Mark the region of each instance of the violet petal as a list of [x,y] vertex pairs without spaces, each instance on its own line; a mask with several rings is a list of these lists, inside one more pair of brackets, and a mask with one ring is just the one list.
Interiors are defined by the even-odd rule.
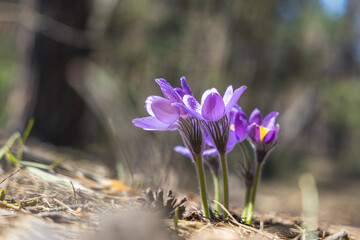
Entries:
[[223,100],[226,106],[227,104],[230,100],[233,95],[234,91],[233,93],[233,88],[231,84],[226,90],[223,97]]
[[259,127],[256,123],[252,123],[252,124],[248,126],[247,130],[248,132],[248,136],[254,141],[258,142],[262,141],[260,139],[260,132]]
[[215,148],[210,148],[203,151],[203,156],[218,155],[219,155],[217,149]]
[[161,131],[168,130],[176,130],[176,127],[172,126],[174,125],[164,123],[160,121],[155,117],[150,116],[150,117],[139,118],[135,119],[132,121],[134,125],[144,130],[151,131],[157,130]]
[[181,77],[180,79],[182,87],[182,88],[186,94],[191,95],[193,95],[192,91],[187,82],[185,77]]
[[204,120],[204,119],[201,115],[201,106],[193,96],[189,95],[185,95],[183,98],[183,102],[184,104],[175,103],[175,105],[184,109],[191,115],[196,118],[201,119],[199,120]]
[[149,114],[149,115],[154,116],[155,116],[151,108],[151,104],[154,100],[159,99],[164,99],[163,97],[152,95],[153,96],[149,96],[145,101],[145,108]]
[[243,141],[247,136],[247,127],[248,125],[246,117],[244,119],[244,117],[241,112],[238,112],[235,116],[234,124],[234,128],[236,137],[239,142]]
[[210,88],[212,89],[207,89],[203,94],[201,98],[201,104],[203,105],[206,98],[207,98],[209,94],[214,93],[220,94],[219,93],[216,88]]
[[176,152],[181,154],[191,159],[192,157],[190,151],[187,147],[181,146],[175,146],[173,150]]
[[261,124],[261,115],[259,109],[255,108],[252,112],[249,117],[249,124],[255,123],[259,125]]
[[215,121],[219,120],[224,116],[225,112],[225,106],[222,98],[218,93],[212,92],[206,98],[203,103],[203,105],[201,111],[201,115],[207,120],[211,121]]
[[270,130],[264,137],[263,141],[264,143],[268,143],[274,141],[274,140],[276,136],[276,131],[274,130]]
[[276,118],[278,117],[279,113],[277,112],[272,112],[270,113],[262,120],[261,125],[268,128],[273,128],[275,125]]
[[184,90],[180,88],[174,88],[174,89],[178,94],[182,99],[185,94],[186,94]]
[[157,79],[154,80],[159,84],[159,85],[163,93],[164,97],[172,102],[181,102],[181,99],[177,92],[174,89],[165,79],[161,78]]
[[229,100],[225,103],[226,105],[226,112],[229,112],[235,104],[236,104],[240,97],[246,89],[248,87],[244,86],[239,87],[241,88],[236,89]]
[[180,110],[177,106],[173,106],[173,105],[169,100],[165,99],[155,99],[151,104],[151,108],[156,118],[161,121],[168,124],[173,123],[179,118]]
[[268,122],[267,120],[267,125],[261,125],[267,128],[272,130],[275,126],[276,122],[276,117],[272,117]]

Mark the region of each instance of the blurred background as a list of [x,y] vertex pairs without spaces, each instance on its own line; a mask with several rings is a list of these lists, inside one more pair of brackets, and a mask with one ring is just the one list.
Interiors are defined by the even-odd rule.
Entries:
[[[178,134],[173,132],[147,132],[132,126],[131,119],[148,116],[143,104],[148,95],[162,95],[154,79],[162,76],[175,87],[180,85],[179,78],[185,75],[197,99],[207,88],[216,87],[222,94],[228,85],[249,87],[238,102],[248,115],[256,106],[264,115],[272,111],[279,111],[281,129],[279,145],[266,162],[263,173],[262,191],[276,193],[297,206],[286,209],[258,206],[262,212],[274,211],[299,213],[297,205],[298,177],[303,172],[311,172],[319,184],[320,198],[333,199],[334,194],[345,199],[335,199],[333,204],[348,202],[350,211],[359,206],[360,191],[356,187],[360,182],[360,75],[360,0],[327,0],[209,1],[177,0],[165,1],[95,0],[91,1],[51,0],[36,0],[30,1],[0,0],[0,130],[3,139],[16,130],[22,131],[31,117],[36,120],[31,134],[33,141],[79,149],[100,159],[113,171],[116,163],[125,165],[127,158],[136,177],[146,185],[169,187],[197,192],[196,174],[189,160],[171,150],[182,142]],[[242,191],[242,184],[233,166],[242,157],[238,148],[228,156],[232,178],[232,186]],[[347,215],[342,222],[355,225],[360,223],[360,216]],[[235,194],[232,201],[240,206],[243,198],[237,202]],[[351,205],[351,198],[357,205]]]

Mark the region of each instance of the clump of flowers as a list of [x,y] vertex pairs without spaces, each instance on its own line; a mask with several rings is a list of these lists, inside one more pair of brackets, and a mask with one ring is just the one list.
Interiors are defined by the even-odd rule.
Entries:
[[[221,195],[220,172],[222,181],[223,205],[228,211],[229,207],[229,194],[227,160],[227,155],[237,143],[242,149],[244,161],[239,163],[241,167],[241,175],[244,179],[246,189],[245,204],[242,216],[244,222],[251,225],[256,192],[263,163],[270,152],[276,145],[279,126],[276,122],[277,112],[270,113],[262,121],[259,109],[255,109],[247,120],[246,115],[237,103],[247,86],[241,86],[234,91],[232,86],[228,86],[222,98],[216,88],[207,89],[203,94],[200,102],[197,101],[184,77],[180,78],[182,88],[174,88],[164,79],[156,79],[164,96],[149,96],[145,102],[145,107],[150,116],[132,120],[135,126],[151,131],[158,130],[162,131],[171,130],[178,130],[185,146],[176,146],[174,150],[190,158],[195,165],[198,177],[204,217],[210,218],[209,202],[207,196],[203,162],[207,164],[213,176],[215,191],[215,200],[220,202]],[[254,150],[254,158],[251,162],[245,144],[245,140],[249,141]],[[216,204],[215,215],[220,217],[220,206]],[[227,219],[227,210],[222,214],[225,222]]]

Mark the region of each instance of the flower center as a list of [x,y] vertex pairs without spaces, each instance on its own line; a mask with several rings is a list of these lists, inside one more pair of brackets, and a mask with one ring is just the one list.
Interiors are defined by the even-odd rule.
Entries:
[[260,134],[260,140],[263,141],[263,140],[266,135],[266,134],[271,130],[267,128],[262,126],[259,126]]
[[230,125],[230,130],[233,131],[235,131],[235,125],[233,124]]

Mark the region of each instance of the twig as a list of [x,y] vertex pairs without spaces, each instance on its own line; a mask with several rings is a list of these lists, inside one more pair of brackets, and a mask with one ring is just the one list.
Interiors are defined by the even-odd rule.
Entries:
[[64,207],[72,214],[76,216],[77,216],[76,212],[68,206],[59,200],[55,198],[53,200],[59,204]]
[[75,201],[77,201],[77,194],[72,181],[70,181],[73,191]]
[[230,213],[222,204],[215,200],[213,200],[213,201],[221,206],[225,212],[227,212],[229,216],[236,224],[240,226],[241,225],[232,215],[231,213],[230,215]]
[[19,169],[12,173],[1,181],[0,184],[0,185],[8,179],[17,173],[21,170],[23,169],[21,168],[19,168]]
[[46,210],[48,212],[59,212],[63,211],[68,210],[68,207],[72,209],[76,209],[80,207],[80,208],[85,209],[89,208],[90,205],[88,204],[73,204],[75,205],[70,205],[66,207],[48,208],[44,207],[44,206],[26,207],[25,210],[27,210],[31,212],[37,212],[39,210]]
[[63,220],[72,221],[83,221],[80,218],[63,214],[59,212],[42,212],[35,215],[44,218],[49,218],[54,220],[55,221]]
[[255,232],[269,238],[274,239],[281,239],[277,236],[275,236],[271,234],[265,232],[252,227],[244,224],[239,223],[228,211],[222,204],[214,200],[213,201],[221,206],[221,208],[228,213],[230,218],[240,227],[240,226],[245,229],[251,232]]

